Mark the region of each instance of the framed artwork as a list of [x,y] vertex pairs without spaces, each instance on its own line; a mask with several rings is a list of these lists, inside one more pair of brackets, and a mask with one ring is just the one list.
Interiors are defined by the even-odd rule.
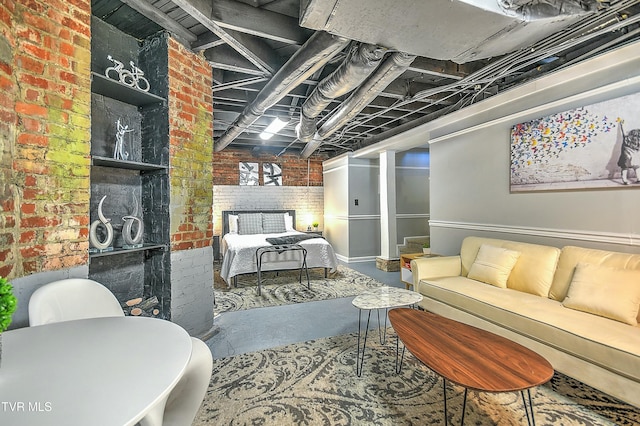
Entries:
[[259,163],[241,162],[239,164],[239,185],[244,186],[259,186]]
[[516,125],[512,128],[510,146],[511,151],[510,188],[511,192],[633,187],[640,188],[640,180],[638,176],[640,165],[640,93],[622,97],[554,114],[538,119]]
[[267,186],[267,185],[282,186],[282,173],[281,168],[278,164],[274,163],[263,163],[263,171],[264,185]]

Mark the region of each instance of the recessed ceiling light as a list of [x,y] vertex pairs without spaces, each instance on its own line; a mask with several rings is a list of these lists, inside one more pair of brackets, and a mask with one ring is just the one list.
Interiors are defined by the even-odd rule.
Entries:
[[271,137],[285,127],[288,123],[288,121],[284,121],[277,117],[276,117],[259,136],[261,139],[266,140],[270,139]]

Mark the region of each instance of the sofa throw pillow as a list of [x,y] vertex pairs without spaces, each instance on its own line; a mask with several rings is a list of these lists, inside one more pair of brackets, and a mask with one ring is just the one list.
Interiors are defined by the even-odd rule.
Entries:
[[568,290],[568,294],[561,304],[566,307],[623,322],[634,326],[638,324],[637,318],[640,305],[640,271],[631,269],[620,269],[585,263],[578,263]]
[[507,288],[507,280],[520,255],[520,252],[486,244],[482,244],[479,249],[477,256],[466,277],[502,288]]
[[263,213],[262,218],[263,222],[262,223],[264,233],[282,233],[286,231],[285,224],[285,217],[283,213]]
[[257,234],[263,233],[262,217],[262,213],[246,213],[244,214],[239,214],[238,221],[238,233],[242,235]]

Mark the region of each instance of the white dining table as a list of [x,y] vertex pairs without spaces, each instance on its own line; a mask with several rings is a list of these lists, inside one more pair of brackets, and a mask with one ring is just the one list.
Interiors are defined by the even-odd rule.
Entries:
[[133,425],[155,410],[163,410],[167,396],[182,376],[190,359],[192,349],[191,338],[183,328],[166,320],[131,316],[125,317],[97,318],[68,321],[3,332],[3,351],[0,369],[0,425],[13,426],[70,426],[74,425],[109,426]]

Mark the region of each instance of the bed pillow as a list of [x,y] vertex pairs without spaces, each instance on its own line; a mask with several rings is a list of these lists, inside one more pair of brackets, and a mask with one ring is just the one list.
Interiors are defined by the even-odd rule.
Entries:
[[631,269],[619,269],[592,264],[578,263],[569,287],[567,296],[562,303],[565,307],[597,315],[632,325],[638,325],[637,317],[640,306],[640,271]]
[[293,218],[289,213],[285,213],[284,216],[285,226],[285,230],[288,231],[295,231],[295,229],[293,226]]
[[262,225],[264,233],[282,233],[286,231],[285,224],[285,218],[283,213],[262,213]]
[[229,233],[238,233],[238,215],[228,215],[228,221]]
[[245,213],[238,215],[238,233],[242,235],[259,234],[265,233],[263,230],[262,213]]
[[516,263],[520,255],[520,252],[486,244],[482,244],[479,250],[475,260],[471,267],[467,276],[469,278],[502,288],[506,288],[509,275]]

